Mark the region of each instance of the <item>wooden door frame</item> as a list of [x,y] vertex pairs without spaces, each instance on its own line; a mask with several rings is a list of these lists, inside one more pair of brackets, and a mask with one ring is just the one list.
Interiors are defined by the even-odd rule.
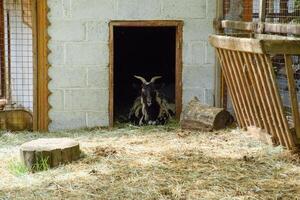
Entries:
[[5,22],[4,18],[5,18],[4,8],[4,4],[3,0],[0,0],[0,46],[1,44],[0,49],[0,80],[1,88],[0,99],[4,99],[8,98],[6,96],[6,77],[5,68],[6,70],[5,63]]
[[176,93],[175,97],[176,113],[176,119],[179,119],[182,109],[182,45],[183,25],[183,21],[179,20],[128,20],[123,21],[110,21],[109,26],[109,126],[113,128],[114,122],[114,35],[113,37],[114,31],[114,27],[175,27],[176,29],[176,72],[175,89]]

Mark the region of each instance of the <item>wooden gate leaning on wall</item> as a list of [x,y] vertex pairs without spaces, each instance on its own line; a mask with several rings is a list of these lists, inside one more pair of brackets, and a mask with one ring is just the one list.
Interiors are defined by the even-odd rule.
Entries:
[[[300,51],[299,47],[300,23],[300,0],[219,0],[219,21],[215,23],[219,35],[213,35],[210,39],[212,45],[216,48],[222,71],[222,78],[220,90],[221,96],[220,100],[223,107],[227,108],[227,87],[233,103],[233,106],[239,126],[245,129],[250,126],[255,126],[265,130],[272,135],[274,144],[280,144],[291,150],[299,151],[300,137],[300,128],[299,105],[300,87],[299,83],[300,79]],[[232,9],[232,5],[237,8]]]
[[48,23],[47,18],[48,8],[47,10],[46,0],[0,0],[0,73],[1,88],[0,93],[0,101],[1,107],[5,110],[0,111],[0,117],[1,129],[16,130],[21,130],[26,129],[38,131],[47,131],[49,122],[48,113],[49,108],[48,101],[48,80],[49,82],[47,57],[48,53],[47,45],[48,41],[47,29]]

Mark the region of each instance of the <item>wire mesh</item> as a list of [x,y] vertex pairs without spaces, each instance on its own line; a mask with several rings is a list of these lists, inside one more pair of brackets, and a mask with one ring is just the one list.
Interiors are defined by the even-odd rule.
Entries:
[[6,99],[7,103],[3,109],[6,110],[18,110],[23,109],[31,113],[33,112],[33,41],[32,20],[33,22],[32,13],[32,0],[0,0],[0,21],[1,25],[0,32],[0,58],[1,60],[0,65],[1,77],[0,75],[1,83],[1,99]]
[[299,23],[300,17],[300,0],[267,0],[266,3],[266,22],[273,23]]
[[[290,125],[293,126],[292,109],[291,101],[289,93],[288,81],[286,71],[284,56],[282,55],[275,55],[277,56],[273,56],[271,60],[273,65],[277,82],[278,86],[278,88],[282,101],[284,108],[285,114],[288,120]],[[297,95],[298,99],[299,102],[300,98],[300,57],[298,56],[292,56],[292,61],[293,63],[292,67],[295,81],[296,91],[295,91]]]
[[254,21],[258,18],[259,14],[259,0],[224,0],[223,3],[223,10],[225,18],[226,19],[233,20],[244,21],[249,22]]

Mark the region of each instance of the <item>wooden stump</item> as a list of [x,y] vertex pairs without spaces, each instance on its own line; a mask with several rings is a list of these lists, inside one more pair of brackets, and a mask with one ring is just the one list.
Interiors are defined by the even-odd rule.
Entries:
[[39,139],[28,142],[21,145],[20,150],[21,158],[25,165],[30,169],[35,170],[38,163],[42,160],[46,161],[50,168],[58,166],[58,165],[68,163],[73,161],[79,159],[80,153],[79,143],[72,139],[66,138],[48,138],[44,139]]
[[233,118],[230,113],[222,108],[216,108],[201,104],[199,100],[195,97],[186,107],[182,113],[180,123],[182,129],[192,129],[204,131],[210,131],[222,129],[229,125],[233,122]]

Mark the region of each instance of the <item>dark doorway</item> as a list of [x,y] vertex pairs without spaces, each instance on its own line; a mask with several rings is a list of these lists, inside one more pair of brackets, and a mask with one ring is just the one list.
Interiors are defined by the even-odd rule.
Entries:
[[162,79],[157,81],[157,87],[161,90],[168,99],[170,103],[175,104],[176,60],[176,27],[129,27],[124,26],[120,27],[114,27],[113,31],[114,45],[113,60],[114,64],[113,68],[114,80],[113,84],[114,100],[114,121],[122,122],[126,122],[129,111],[135,99],[140,93],[140,88],[141,82],[133,77],[134,75],[143,76],[148,82],[154,76],[162,76]]

